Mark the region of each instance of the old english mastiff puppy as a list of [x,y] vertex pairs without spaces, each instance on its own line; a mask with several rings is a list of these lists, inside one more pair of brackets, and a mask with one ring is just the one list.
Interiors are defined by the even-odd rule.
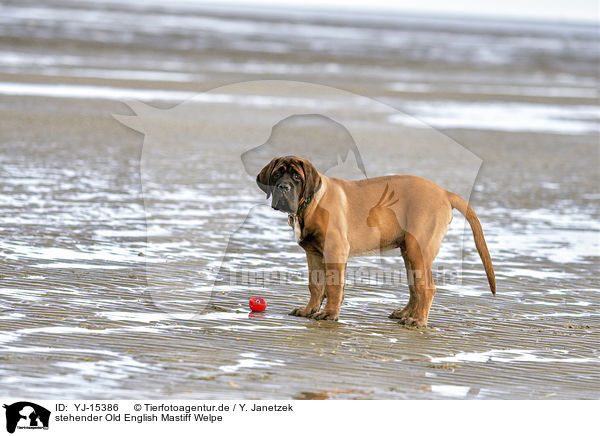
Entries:
[[[305,250],[308,264],[310,300],[306,306],[295,309],[289,314],[323,320],[337,320],[342,302],[347,259],[352,256],[396,248],[400,248],[406,267],[410,293],[409,301],[404,308],[393,311],[390,316],[407,325],[426,326],[429,312],[435,292],[432,270],[432,264],[451,222],[453,208],[458,209],[466,218],[471,226],[476,246],[486,272],[491,291],[495,295],[495,276],[491,260],[477,215],[464,199],[423,178],[407,175],[388,176],[351,181],[327,177],[319,173],[308,160],[294,156],[276,157],[261,170],[257,177],[257,184],[272,200],[272,207],[289,214],[289,225],[293,227],[297,242]],[[321,306],[325,298],[327,303],[322,311]]]

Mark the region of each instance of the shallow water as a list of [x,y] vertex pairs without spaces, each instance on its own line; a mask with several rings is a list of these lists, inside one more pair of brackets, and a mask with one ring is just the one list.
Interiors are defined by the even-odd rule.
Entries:
[[[473,245],[467,243],[463,263],[464,283],[439,283],[428,329],[408,329],[387,318],[387,314],[407,300],[406,283],[364,280],[347,286],[340,322],[319,322],[287,316],[287,312],[307,299],[304,257],[283,217],[261,203],[260,195],[242,182],[228,182],[229,198],[241,207],[231,209],[225,191],[215,196],[210,214],[224,218],[222,224],[206,228],[206,199],[201,195],[177,195],[177,190],[155,192],[161,219],[146,218],[135,173],[112,179],[129,160],[122,153],[94,162],[91,158],[66,171],[63,160],[44,159],[44,163],[26,146],[4,159],[2,183],[13,202],[3,202],[2,225],[4,262],[1,273],[2,385],[7,395],[86,398],[135,397],[259,398],[597,398],[600,357],[597,339],[600,310],[596,272],[598,260],[598,228],[593,207],[577,208],[566,215],[554,209],[509,209],[477,204],[496,268],[499,295],[491,297]],[[229,236],[226,265],[244,265],[267,276],[263,281],[233,283],[218,281],[207,303],[194,274],[199,259],[211,258]],[[169,278],[179,292],[156,296],[146,285],[146,256],[150,271],[154,258],[170,258]],[[458,263],[453,249],[464,229],[457,215],[435,265],[450,270]],[[400,256],[392,255],[354,259],[349,267],[403,272]],[[247,299],[255,294],[264,297],[270,305],[264,314],[249,314]],[[227,222],[232,212],[243,215],[252,210],[243,227],[232,234]],[[174,229],[196,243],[175,244],[168,236]],[[212,166],[207,172],[210,179],[226,172]],[[484,195],[497,198],[503,192],[486,188]],[[274,270],[288,275],[271,280],[266,274]],[[148,222],[152,242],[147,246],[145,229]]]
[[[68,11],[72,27],[60,26],[64,13],[13,5],[2,13],[6,33],[28,17],[32,28],[15,46],[2,39],[4,65],[0,87],[1,132],[0,175],[0,396],[42,398],[344,398],[389,399],[600,398],[600,286],[597,275],[600,258],[597,101],[582,94],[597,87],[597,77],[585,68],[595,61],[586,49],[592,40],[587,29],[532,27],[528,50],[550,60],[540,67],[532,57],[522,56],[524,35],[506,24],[485,37],[507,42],[495,52],[477,39],[487,31],[472,23],[465,35],[459,22],[447,21],[444,35],[430,29],[440,23],[417,26],[429,38],[414,39],[412,20],[361,29],[377,33],[386,42],[377,51],[351,30],[355,24],[298,16],[302,39],[284,39],[278,26],[255,26],[255,18],[241,21],[214,11],[174,29],[149,12],[163,27],[162,56],[148,49],[157,40],[134,26],[111,42],[101,31],[119,12]],[[492,297],[471,238],[458,212],[436,260],[438,290],[426,329],[404,328],[386,316],[409,299],[401,257],[395,252],[353,259],[339,322],[315,321],[286,315],[308,299],[305,258],[283,216],[271,210],[250,175],[229,165],[241,158],[233,146],[197,141],[195,152],[180,161],[173,142],[181,141],[181,124],[167,124],[169,150],[156,178],[142,165],[144,137],[118,123],[110,114],[131,114],[119,97],[170,102],[220,81],[273,77],[322,81],[339,74],[340,84],[355,81],[358,75],[357,92],[376,96],[426,121],[484,160],[470,199],[483,225],[498,280],[498,296]],[[199,31],[220,30],[204,43],[215,48],[211,55],[196,47],[198,58],[182,56],[177,50]],[[274,43],[297,48],[310,41],[303,63],[293,57],[273,59],[265,48],[284,49]],[[452,183],[452,165],[434,160],[421,160],[422,169]],[[382,148],[382,157],[368,163],[375,173],[389,173],[394,148]],[[345,42],[333,53],[340,26],[362,41],[355,54]],[[270,303],[263,314],[249,314],[247,299],[259,295]],[[413,62],[425,55],[429,60],[453,66],[438,73]],[[254,105],[257,112],[274,101],[250,97],[245,103],[229,98],[224,104]],[[519,109],[519,123],[510,123],[507,106]],[[96,45],[105,56],[86,55],[86,44]],[[583,55],[570,62],[567,40]],[[384,57],[392,52],[404,65],[387,65]],[[307,105],[340,103],[307,96]],[[251,275],[231,282],[229,273],[242,270]],[[71,41],[68,49],[52,42],[59,37]],[[416,51],[394,52],[399,41]],[[407,94],[398,94],[398,81],[408,85]],[[316,25],[326,39],[310,37]],[[479,48],[473,60],[464,46]],[[444,51],[433,48],[456,37]],[[40,61],[44,68],[31,72],[31,64]],[[544,87],[557,90],[551,95],[538,93]],[[130,43],[147,49],[133,54]],[[249,56],[249,46],[263,51]],[[110,94],[114,89],[138,94]],[[132,73],[126,83],[119,75]]]

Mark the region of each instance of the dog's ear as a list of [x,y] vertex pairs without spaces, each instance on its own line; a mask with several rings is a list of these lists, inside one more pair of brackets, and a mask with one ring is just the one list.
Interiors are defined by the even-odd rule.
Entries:
[[275,165],[279,162],[279,158],[273,158],[260,172],[257,176],[256,180],[257,184],[261,190],[267,194],[267,199],[269,198],[272,192],[273,188],[272,184],[270,182],[271,176]]
[[302,166],[304,173],[304,186],[303,195],[304,201],[308,201],[310,196],[314,195],[316,189],[319,184],[320,180],[320,175],[316,168],[307,160],[303,159],[300,162]]

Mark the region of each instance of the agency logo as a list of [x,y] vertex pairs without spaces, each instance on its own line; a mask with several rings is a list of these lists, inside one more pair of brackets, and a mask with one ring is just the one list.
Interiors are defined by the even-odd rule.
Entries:
[[[304,284],[309,280],[295,273],[307,269],[290,256],[284,266],[276,253],[300,250],[294,240],[299,224],[291,233],[284,214],[273,212],[256,185],[257,174],[275,157],[293,155],[302,157],[327,177],[357,180],[392,174],[409,174],[423,177],[466,199],[470,197],[482,160],[450,137],[380,101],[341,89],[313,83],[283,80],[257,80],[227,84],[201,93],[169,109],[161,109],[136,101],[125,102],[136,115],[112,115],[121,123],[144,134],[140,165],[141,184],[148,229],[144,259],[146,263],[146,288],[143,301],[181,319],[190,319],[219,307],[236,303],[241,285],[250,293],[284,283]],[[379,285],[381,277],[399,277],[398,251],[384,253],[388,236],[402,221],[396,201],[402,198],[398,187],[389,186],[388,190],[371,193],[372,204],[365,206],[363,231],[372,236],[371,262],[355,260],[346,271],[347,280],[360,286],[367,281]],[[462,235],[454,235],[454,244],[445,244],[446,257],[462,260],[462,239],[472,244],[471,230],[464,221]],[[451,261],[444,270],[436,270],[438,283],[460,285],[462,262]],[[271,252],[278,262],[262,262]],[[406,284],[414,275],[412,270],[404,275]],[[338,209],[328,211],[322,203],[321,208],[333,217]],[[429,246],[429,240],[415,241],[422,247]],[[430,232],[417,233],[426,239]],[[392,278],[387,284],[400,283]]]
[[14,433],[16,429],[48,429],[50,416],[51,412],[45,408],[34,403],[23,401],[3,406],[6,410],[6,428],[9,433]]

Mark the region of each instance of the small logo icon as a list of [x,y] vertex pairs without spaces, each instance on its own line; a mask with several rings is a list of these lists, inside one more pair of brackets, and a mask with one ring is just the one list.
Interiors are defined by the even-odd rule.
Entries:
[[48,429],[49,421],[51,412],[45,408],[34,403],[23,401],[3,406],[6,410],[6,428],[9,433],[14,433],[16,429]]

